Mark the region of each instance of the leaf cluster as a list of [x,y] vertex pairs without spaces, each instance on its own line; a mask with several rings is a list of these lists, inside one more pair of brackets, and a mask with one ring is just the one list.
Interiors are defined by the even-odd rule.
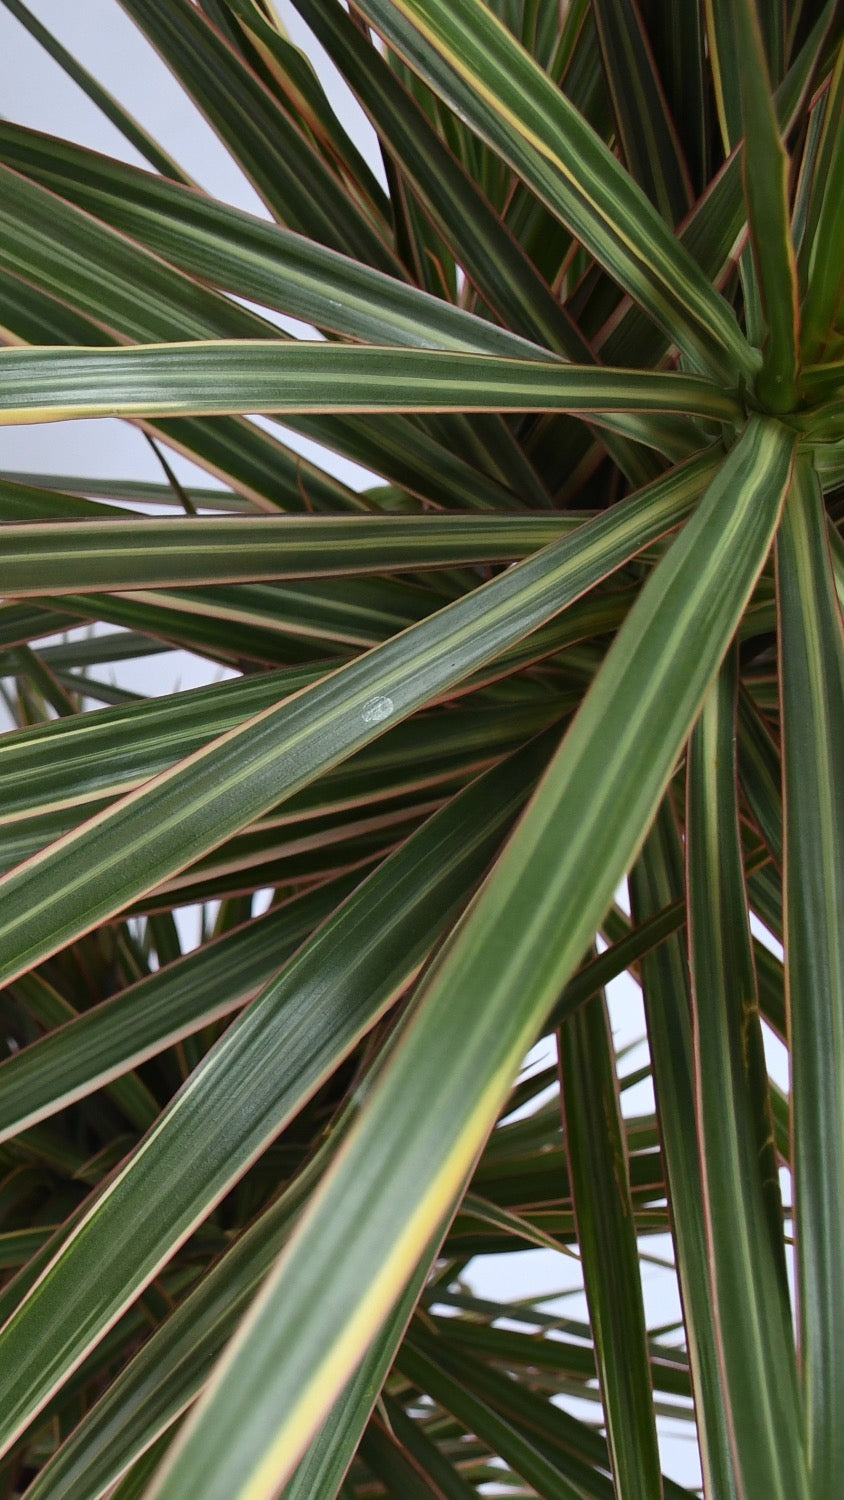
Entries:
[[[260,195],[264,215],[245,214],[202,189],[20,0],[2,1],[146,160],[142,167],[0,120],[0,423],[121,417],[145,434],[162,464],[161,483],[26,471],[0,477],[0,673],[12,727],[0,740],[0,1492],[11,1500],[393,1500],[463,1500],[493,1493],[556,1500],[676,1500],[692,1492],[662,1473],[660,1434],[680,1420],[698,1447],[707,1500],[837,1500],[844,1488],[844,984],[844,679],[842,646],[844,46],[835,0],[295,0],[295,42],[273,0],[119,0]],[[557,1300],[483,1296],[476,1271],[485,1258],[535,1248],[577,1259],[587,1317]],[[642,990],[647,1060],[633,1069],[613,1039],[605,986],[622,976]],[[115,680],[122,662],[145,662],[150,685],[181,650],[205,663],[206,686],[149,696]],[[641,1275],[668,1247],[682,1302],[676,1327],[646,1317]],[[353,145],[316,57],[331,59],[372,127],[375,157]],[[773,1036],[787,1048],[790,1088],[770,1077],[764,1046]],[[375,477],[359,489],[337,478],[331,450]],[[205,485],[177,478],[174,451],[208,473]],[[525,1054],[543,1038],[547,1064],[525,1073]],[[625,1096],[652,1084],[641,1111]]]

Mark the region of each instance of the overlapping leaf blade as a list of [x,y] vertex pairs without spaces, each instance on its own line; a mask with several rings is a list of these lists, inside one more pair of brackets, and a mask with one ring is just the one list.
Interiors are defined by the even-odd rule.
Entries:
[[659,1496],[662,1491],[656,1430],[654,1420],[637,1247],[629,1189],[628,1169],[605,996],[598,992],[558,1030],[561,1102],[579,1245],[599,1373],[615,1489],[619,1500]]
[[182,585],[371,573],[514,560],[544,546],[577,523],[566,519],[491,517],[438,517],[360,517],[361,525],[322,517],[297,525],[294,520],[266,518],[170,521],[165,524],[146,520],[64,524],[18,525],[6,535],[0,566],[0,589],[6,598]]
[[622,285],[660,324],[668,323],[676,340],[707,368],[721,374],[730,369],[750,374],[755,362],[727,307],[716,296],[645,198],[565,99],[477,0],[446,5],[437,0],[368,0],[359,7],[387,39],[491,141]]
[[586,523],[571,539],[556,544],[297,695],[245,722],[126,798],[5,879],[5,919],[0,926],[0,971],[8,979],[118,910],[267,809],[384,732],[388,721],[395,723],[440,695],[562,610],[587,588],[680,521],[712,472],[713,461],[706,455],[660,480],[616,511]]
[[702,377],[564,365],[433,351],[281,342],[253,339],[166,345],[145,345],[108,349],[10,349],[0,352],[0,369],[5,377],[0,422],[46,421],[109,415],[163,417],[259,411],[281,413],[389,411],[553,411],[594,415],[617,411],[696,414],[716,422],[734,421],[741,412],[736,398]]
[[[796,1371],[784,1268],[766,1221],[763,1174],[758,1145],[768,1123],[759,1121],[750,1081],[757,1004],[741,863],[732,743],[735,706],[734,673],[727,667],[712,690],[692,742],[688,788],[690,943],[694,1003],[698,1124],[713,1302],[717,1324],[723,1388],[737,1483],[744,1495],[809,1496],[810,1491],[796,1389]],[[750,1374],[764,1367],[772,1379],[757,1381]]]
[[[241,213],[186,181],[173,160],[17,1],[7,6],[162,173],[159,177],[12,123],[0,124],[0,317],[8,419],[17,375],[31,376],[32,417],[53,397],[45,375],[88,368],[94,412],[125,411],[150,435],[167,483],[46,474],[54,430],[30,428],[39,450],[0,486],[0,696],[15,730],[0,747],[6,975],[0,998],[0,1308],[6,1441],[0,1488],[11,1496],[201,1494],[365,1499],[375,1491],[460,1499],[496,1486],[611,1499],[613,1485],[682,1497],[655,1460],[653,1432],[678,1415],[700,1439],[704,1487],[720,1500],[840,1489],[836,1155],[841,1123],[836,1007],[835,714],[840,709],[841,477],[839,278],[841,31],[836,4],[576,0],[564,10],[532,0],[297,0],[373,126],[364,153],[313,35],[267,0],[125,4],[263,196],[276,222]],[[552,1068],[507,1085],[538,1031],[586,1035],[595,988],[622,974],[643,981],[650,1058],[634,1066],[604,1034],[569,1077],[570,1173]],[[580,1223],[598,1337],[554,1303],[481,1290],[487,1258],[529,1246],[575,1248]],[[643,1333],[635,1262],[664,1277],[647,1237],[672,1231],[683,1321]],[[462,923],[457,917],[563,732],[560,754]],[[170,371],[195,363],[191,415],[160,415]],[[726,672],[688,751],[687,733],[734,634],[739,710]],[[121,406],[118,371],[149,360],[143,407]],[[599,1412],[598,1374],[606,1387],[609,1441],[567,1409],[575,1398]],[[228,680],[173,694],[183,647],[201,656],[186,668]],[[684,927],[692,938],[700,1084],[695,1088]],[[795,443],[800,456],[774,558],[766,556]],[[763,1059],[758,1014],[791,1051],[794,1109],[776,1042]],[[614,1207],[621,1215],[602,1256],[592,1254],[589,1224]],[[225,487],[196,486],[164,443],[197,458]],[[783,1267],[796,1241],[797,1360]],[[548,726],[532,772],[501,764]],[[307,438],[364,465],[350,485]],[[796,385],[794,241],[798,253],[802,368]],[[631,863],[632,919],[609,902]],[[301,1204],[306,1213],[283,1265],[271,1270]],[[782,1166],[795,1173],[795,1210],[778,1193]],[[634,1102],[653,1081],[657,1109]]]
[[[355,1129],[220,1366],[156,1492],[164,1500],[200,1486],[210,1496],[269,1496],[292,1469],[319,1420],[360,1358],[405,1282],[419,1253],[490,1129],[522,1056],[612,898],[614,886],[639,845],[702,699],[769,550],[791,468],[793,439],[777,424],[755,421],[641,596],[507,849],[422,987]],[[456,996],[484,995],[468,1026]],[[331,1265],[334,1289],[330,1309],[317,1294]],[[592,768],[599,744],[605,773],[597,786]],[[692,637],[697,651],[692,672],[686,645]],[[340,1243],[344,1254],[342,1281],[335,1272]],[[567,918],[564,938],[558,937],[562,912]],[[515,950],[509,933],[524,934]]]
[[[112,1180],[0,1336],[0,1348],[21,1339],[21,1358],[0,1358],[7,1373],[2,1443],[8,1445],[163,1264],[409,983],[428,950],[487,863],[504,828],[522,802],[543,754],[533,751],[513,774],[508,764],[490,773],[497,803],[496,819],[485,816],[490,782],[476,783],[374,873],[280,972],[214,1049]],[[44,1344],[34,1341],[30,1319],[44,1330]]]
[[818,483],[805,460],[799,466],[778,544],[778,573],[781,603],[782,693],[786,864],[785,887],[788,1005],[793,1075],[795,1201],[798,1221],[798,1293],[812,1493],[831,1496],[843,1463],[840,1428],[834,1414],[840,1402],[837,1324],[841,1314],[840,1195],[831,1188],[844,1168],[844,1041],[841,999],[844,975],[841,934],[844,785],[841,773],[840,736],[844,715],[844,658],[840,614],[834,594]]

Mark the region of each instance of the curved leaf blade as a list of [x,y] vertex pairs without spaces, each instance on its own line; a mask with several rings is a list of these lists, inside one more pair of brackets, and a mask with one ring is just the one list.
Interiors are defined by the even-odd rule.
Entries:
[[313,143],[301,121],[281,107],[276,98],[198,7],[184,0],[121,0],[121,5],[160,54],[210,122],[276,217],[315,239],[401,276],[401,265],[392,250],[387,224],[370,208],[369,213]]
[[190,179],[160,145],[98,82],[20,0],[1,0],[4,6],[45,50],[48,54],[85,93],[107,118],[154,168],[169,178],[188,183]]
[[53,421],[96,416],[151,417],[255,413],[459,411],[555,411],[599,415],[604,412],[675,412],[730,423],[742,415],[738,399],[705,378],[679,374],[617,370],[436,351],[344,346],[251,339],[84,349],[59,347],[0,349],[0,424]]
[[350,877],[346,876],[299,898],[181,958],[52,1031],[0,1064],[0,1140],[6,1140],[128,1071],[166,1047],[246,1004],[349,891]]

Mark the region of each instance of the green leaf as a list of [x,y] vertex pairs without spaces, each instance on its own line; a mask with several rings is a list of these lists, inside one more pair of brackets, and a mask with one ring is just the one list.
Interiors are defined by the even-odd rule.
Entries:
[[168,1449],[174,1433],[170,1429],[133,1464],[131,1469],[113,1491],[109,1500],[143,1500],[148,1481]]
[[[138,514],[138,505],[151,504],[182,510],[182,503],[171,485],[139,480],[104,479],[91,476],[67,475],[6,471],[1,490],[4,520],[36,520],[119,512],[124,519],[127,513]],[[254,512],[256,507],[231,489],[199,487],[191,484],[186,491],[195,509],[220,511],[229,513]],[[111,506],[105,501],[126,502]]]
[[218,29],[229,35],[233,46],[276,96],[284,110],[298,118],[314,138],[325,158],[342,164],[343,175],[353,183],[359,196],[364,197],[384,218],[389,215],[390,206],[383,188],[366,155],[359,150],[336,113],[331,94],[306,50],[292,44],[281,30],[269,25],[249,0],[238,6],[229,0],[204,0],[203,9]]
[[[143,342],[174,335],[193,339],[212,331],[227,337],[269,336],[272,326],[255,313],[223,299],[213,289],[193,284],[187,277],[36,182],[6,167],[2,170],[3,202],[0,219],[3,226],[3,265],[33,282],[40,292],[58,299],[94,322],[98,334],[84,342],[110,343],[114,332],[131,335]],[[71,322],[66,342],[82,342]]]
[[330,1138],[311,1163],[217,1262],[211,1270],[150,1337],[33,1482],[31,1500],[48,1495],[54,1500],[94,1500],[173,1425],[194,1399],[213,1364],[213,1360],[272,1263],[308,1195],[337,1146]]
[[[152,1442],[156,1460],[145,1472],[150,1476],[161,1457],[156,1434],[171,1432],[173,1423],[199,1392],[213,1362],[275,1258],[311,1190],[343,1137],[340,1121],[312,1162],[241,1237],[142,1347],[30,1487],[30,1500],[95,1500]],[[336,1485],[347,1468],[429,1270],[431,1254],[424,1257],[375,1343],[347,1388],[284,1493],[284,1500],[305,1500]]]
[[461,1221],[472,1220],[489,1225],[528,1243],[537,1248],[559,1251],[561,1247],[559,1243],[526,1217],[504,1209],[475,1193],[471,1192],[464,1195],[460,1206],[459,1215]]
[[[0,282],[0,312],[21,341],[44,344],[103,345],[113,341],[211,337],[284,338],[268,321],[190,279],[160,259],[32,181],[10,172],[3,174],[5,215],[0,207],[0,260],[13,272]],[[485,509],[496,496],[510,506],[513,491],[475,468],[453,450],[455,436],[463,437],[466,419],[455,413],[449,447],[406,417],[383,420],[377,445],[361,421],[322,418],[317,424],[300,417],[297,428],[329,443],[360,462],[397,479],[447,507],[467,501]],[[366,510],[372,506],[249,424],[229,417],[214,424],[181,421],[158,424],[165,437],[197,452],[206,463],[272,497],[272,508]],[[523,480],[527,466],[523,457],[518,473]],[[13,300],[15,306],[3,308],[4,299]],[[541,486],[539,503],[548,503]]]
[[[589,1325],[538,1311],[530,1307],[484,1301],[459,1294],[440,1294],[433,1291],[426,1294],[425,1302],[436,1302],[477,1314],[478,1318],[430,1317],[432,1322],[450,1347],[481,1355],[485,1363],[515,1370],[537,1368],[560,1371],[585,1381],[595,1376],[594,1354],[587,1342],[590,1336]],[[689,1396],[691,1390],[684,1352],[670,1351],[662,1341],[650,1340],[651,1366],[654,1382],[660,1389],[678,1395]],[[503,1317],[502,1306],[507,1306],[507,1320],[534,1325],[531,1332],[517,1332],[494,1325],[489,1319]],[[535,1328],[544,1326],[560,1335],[565,1331],[571,1337],[537,1338]]]
[[[513,332],[581,361],[588,356],[588,345],[477,186],[439,136],[422,109],[412,100],[382,56],[339,6],[300,2],[296,7],[337,64],[397,162],[472,283]],[[500,337],[502,330],[488,323],[488,338]]]
[[253,339],[99,349],[11,348],[0,351],[0,370],[4,378],[0,423],[53,421],[107,415],[156,417],[258,411],[282,413],[384,411],[561,411],[594,415],[612,411],[678,412],[730,423],[740,416],[739,402],[707,379],[679,374],[613,370],[435,351],[278,342]]
[[59,948],[196,858],[421,707],[435,699],[558,614],[586,590],[681,520],[713,472],[713,459],[706,455],[678,470],[467,596],[280,704],[254,716],[145,785],[0,882],[6,918],[0,922],[0,971],[7,980]]
[[716,294],[645,197],[594,132],[488,10],[474,0],[374,0],[366,0],[359,8],[382,34],[480,134],[492,144],[622,286],[676,340],[692,360],[719,377],[733,378],[736,371],[752,376],[757,361],[738,328],[731,310]]
[[631,0],[597,0],[594,11],[604,59],[604,64],[625,159],[630,173],[669,225],[674,225],[685,216],[691,205],[691,191],[641,18]]
[[[538,355],[535,345],[322,246],[154,177],[43,136],[9,126],[4,136],[6,161],[126,232],[209,284],[223,287],[347,336],[412,346],[419,344]],[[7,175],[4,256],[53,284],[71,284],[74,301],[82,297],[98,316],[96,285],[101,264],[108,258],[112,298],[119,297],[120,269],[125,284],[120,327],[141,336],[130,304],[135,286],[125,267],[135,261],[140,285],[160,289],[161,300],[171,315],[171,334],[184,327],[188,303],[204,314],[208,330],[260,332],[255,319],[208,293],[200,301],[196,282],[188,290],[180,277],[90,220],[37,190],[33,183]],[[480,456],[505,461],[504,477],[529,498],[543,494],[541,485],[503,424],[487,424],[487,444]],[[41,228],[45,214],[63,223],[70,242],[57,257],[55,238]],[[588,360],[592,353],[584,340],[569,340],[569,350]],[[556,321],[565,323],[550,292],[544,293]],[[471,431],[471,424],[454,417],[451,423]],[[70,244],[79,249],[76,258],[69,254]]]
[[729,12],[745,138],[743,169],[750,232],[767,330],[763,366],[757,381],[757,392],[770,411],[787,412],[795,406],[798,359],[797,269],[790,224],[788,161],[781,139],[767,75],[763,44],[754,0],[731,0]]
[[[0,796],[7,797],[4,830],[10,846],[43,847],[50,828],[67,829],[103,803],[143,782],[258,710],[315,680],[321,674],[312,669],[258,674],[213,687],[146,700],[9,735],[0,748]],[[527,698],[521,703],[517,723],[495,708],[461,704],[454,713],[436,710],[390,730],[379,740],[266,814],[258,826],[294,825],[328,813],[364,808],[448,783],[482,768],[560,717],[566,700],[532,702]],[[60,761],[63,775],[55,780],[55,803],[50,802],[50,780]]]
[[27,644],[41,637],[53,635],[73,628],[77,622],[73,615],[61,610],[50,607],[40,609],[34,606],[0,604],[0,650],[6,651],[22,644]]
[[[738,1500],[722,1391],[717,1332],[708,1285],[708,1256],[705,1221],[701,1204],[701,1171],[697,1152],[691,1002],[686,945],[675,936],[643,960],[641,974],[660,1133],[670,1195],[676,1267],[682,1293],[687,1342],[698,1420],[702,1473],[709,1492],[726,1500]],[[631,905],[637,929],[675,899],[685,912],[683,850],[673,809],[665,799],[630,877]]]
[[578,1240],[595,1348],[616,1496],[625,1500],[655,1500],[662,1492],[639,1265],[613,1049],[605,998],[599,992],[558,1029],[562,1112]]
[[783,862],[783,837],[781,791],[782,771],[779,750],[768,727],[747,693],[741,693],[739,701],[739,773],[742,787],[757,825],[773,857],[781,870]]
[[317,1433],[291,1479],[281,1493],[280,1500],[310,1500],[317,1494],[333,1494],[352,1461],[358,1442],[389,1372],[407,1325],[429,1275],[431,1261],[442,1237],[443,1224],[436,1232],[432,1243],[426,1249],[400,1297],[347,1385],[335,1402],[327,1418]]
[[[791,468],[794,437],[778,424],[754,418],[679,538],[646,583],[569,732],[499,861],[420,988],[334,1169],[329,1171],[306,1216],[229,1349],[156,1490],[159,1500],[199,1491],[210,1500],[269,1497],[291,1471],[319,1421],[373,1337],[493,1124],[522,1057],[600,922],[623,872],[639,847],[685,740],[768,553]],[[318,1294],[331,1277],[331,1304]]]
[[290,518],[284,517],[111,520],[18,524],[6,531],[0,565],[0,591],[7,598],[67,593],[181,586],[210,582],[353,575],[484,562],[514,561],[549,544],[577,524],[572,518],[542,517],[452,517]]
[[[183,418],[157,424],[156,432],[216,473],[221,474],[263,510],[289,509],[370,510],[365,500],[243,418],[220,417],[213,424]],[[0,321],[11,329],[19,342],[99,345],[108,341],[98,325],[8,272],[0,281]],[[98,257],[93,264],[94,298],[101,311],[108,315],[115,306],[109,281],[97,276]],[[48,263],[54,263],[66,247],[55,241],[55,221],[45,235],[30,239],[29,265],[33,264],[32,244],[48,247]],[[145,296],[121,298],[124,309],[148,314],[155,300]],[[196,337],[199,330],[183,318],[174,325],[183,336]],[[128,288],[141,286],[137,253],[133,258]],[[111,267],[126,259],[126,243],[119,261],[110,242],[105,252]],[[165,319],[162,336],[171,336],[174,326]],[[74,295],[80,295],[80,277],[74,279]],[[66,297],[68,292],[66,278],[60,282]],[[63,218],[61,235],[66,236],[67,224]],[[134,322],[122,330],[132,335]],[[150,334],[141,330],[136,336],[150,338]],[[0,259],[5,238],[0,243]]]
[[50,1238],[53,1232],[53,1225],[0,1232],[0,1269],[7,1270],[21,1266],[30,1260],[33,1255],[39,1251]]
[[430,1474],[427,1468],[417,1464],[408,1452],[397,1440],[393,1431],[373,1417],[362,1437],[360,1448],[360,1457],[379,1482],[385,1485],[389,1496],[400,1494],[408,1500],[445,1500],[445,1493]]
[[804,358],[809,362],[839,353],[844,331],[841,312],[844,274],[838,252],[844,236],[844,133],[841,128],[841,113],[844,102],[844,42],[839,42],[837,60],[826,91],[822,128],[813,175],[807,228],[801,248],[801,278]]
[[404,1410],[397,1402],[385,1396],[384,1401],[385,1414],[392,1432],[405,1450],[430,1477],[438,1487],[437,1492],[445,1500],[474,1500],[477,1492],[462,1476],[458,1467],[459,1455],[453,1464],[442,1454],[433,1441],[428,1439],[419,1424],[409,1419]]
[[[612,1500],[612,1482],[605,1476],[610,1464],[606,1441],[596,1429],[497,1370],[491,1362],[469,1358],[452,1335],[459,1326],[456,1319],[439,1319],[436,1338],[426,1331],[417,1317],[400,1358],[404,1369],[405,1356],[413,1361],[420,1376],[424,1368],[428,1385],[436,1380],[438,1393],[447,1397],[455,1412],[472,1410],[472,1406],[484,1422],[501,1421],[508,1441],[519,1444],[528,1461],[541,1457],[545,1474],[552,1476],[551,1494],[567,1494],[569,1484],[590,1500]],[[687,1490],[665,1478],[664,1487],[667,1500],[688,1500]],[[579,1326],[581,1336],[587,1332],[583,1325]]]
[[[77,518],[114,516],[119,519],[126,519],[126,512],[119,507],[73,494],[59,492],[59,487],[49,488],[32,483],[24,483],[8,474],[0,480],[0,519],[4,522],[21,522],[52,519],[58,521]],[[26,476],[28,480],[36,476]]]
[[[539,357],[541,346],[335,251],[233,207],[189,191],[176,184],[68,143],[4,122],[0,126],[0,151],[6,163],[124,232],[181,269],[215,286],[287,313],[326,330],[363,341]],[[10,197],[18,193],[31,206],[31,195],[9,175],[4,177]],[[17,231],[24,245],[33,227],[19,221]]]
[[844,899],[844,781],[841,763],[841,738],[844,727],[844,653],[819,484],[806,459],[801,459],[785,512],[777,551],[780,606],[786,868],[785,875],[786,964],[792,1073],[798,1306],[811,1493],[819,1500],[833,1500],[838,1474],[844,1471],[844,1441],[837,1416],[844,1395],[839,1357],[844,1286],[841,1256],[842,1204],[836,1185],[844,1171],[844,959],[840,920]]
[[649,6],[648,39],[671,114],[672,121],[681,141],[687,170],[698,193],[702,190],[711,175],[709,169],[710,158],[707,63],[705,45],[703,7],[699,5],[677,7],[669,0],[657,0]]
[[771,1238],[758,1150],[759,1123],[748,1083],[746,1056],[753,1041],[757,1003],[741,857],[734,759],[735,676],[725,669],[707,699],[690,750],[687,819],[691,961],[694,1007],[698,1128],[712,1296],[718,1333],[722,1385],[739,1492],[750,1500],[775,1496],[794,1500],[811,1494],[797,1396],[796,1368],[784,1267]]
[[519,1424],[493,1407],[476,1394],[439,1362],[437,1341],[430,1339],[423,1341],[416,1329],[404,1343],[399,1358],[399,1366],[403,1374],[455,1415],[462,1425],[481,1436],[536,1492],[553,1500],[579,1500],[583,1492],[566,1474],[564,1465],[545,1452],[519,1429]]
[[[731,268],[737,238],[743,234],[746,222],[746,208],[742,189],[743,149],[740,143],[702,195],[680,232],[679,241],[715,284],[719,284]],[[835,13],[835,0],[827,1],[776,94],[777,121],[783,136],[792,128],[822,55],[826,34]],[[601,357],[611,363],[634,363],[658,359],[668,346],[666,341],[635,305],[631,305],[617,324],[607,327],[607,336],[598,344]],[[685,15],[688,8],[684,6],[680,13]]]
[[819,365],[809,365],[804,368],[801,378],[801,389],[806,397],[815,404],[827,401],[833,402],[844,390],[844,359],[838,358]]
[[[25,815],[45,815],[69,806],[112,797],[143,782],[225,731],[311,683],[319,670],[310,666],[244,677],[183,693],[175,693],[82,717],[9,733],[0,742],[0,797],[5,825]],[[94,637],[89,644],[96,660],[113,661],[111,644],[117,651],[124,640],[132,657],[140,650],[137,641],[121,634],[110,637]]]
[[281,107],[267,87],[189,0],[121,0],[124,9],[163,57],[278,219],[300,232],[373,265],[400,275],[400,266],[390,247],[385,225],[361,208],[337,171],[332,170],[297,119]]
[[[227,0],[126,0],[141,62],[157,44],[180,109],[218,134],[218,162],[257,185],[264,217],[231,208],[220,174],[198,187],[178,171],[179,131],[154,143],[71,57],[79,6],[44,24],[13,0],[0,16],[21,50],[40,38],[56,63],[137,143],[154,170],[127,165],[70,142],[59,96],[50,135],[0,121],[0,415],[40,414],[89,393],[98,414],[128,411],[126,480],[101,452],[109,424],[84,428],[86,459],[47,476],[56,430],[8,433],[20,470],[0,479],[0,701],[10,726],[0,749],[0,1260],[0,1491],[57,1500],[334,1500],[452,1500],[496,1490],[614,1500],[614,1489],[690,1499],[660,1468],[653,1440],[677,1431],[697,1450],[708,1500],[839,1500],[842,1114],[839,812],[844,334],[839,315],[841,20],[836,0],[690,0],[360,0]],[[647,1036],[613,1052],[594,994],[617,977],[643,985]],[[558,1026],[579,1042],[563,1097],[556,1067],[526,1067],[525,1048]],[[586,1249],[611,1224],[586,1266],[595,1325],[566,1315],[579,1220]],[[556,1296],[523,1296],[528,1247],[564,1254]],[[644,1332],[639,1275],[680,1286],[661,1328]],[[195,406],[155,417],[173,371]],[[790,398],[776,384],[800,347]]]
[[[263,917],[174,962],[49,1033],[0,1064],[0,1139],[6,1139],[104,1085],[175,1042],[246,1004],[349,891],[351,879],[347,876],[295,899]],[[140,1128],[150,1127],[156,1115],[147,1109]]]
[[[114,1175],[0,1335],[0,1365],[4,1395],[1,1443],[8,1446],[166,1261],[408,985],[423,958],[486,865],[548,751],[539,746],[494,770],[453,800],[376,870],[280,971],[204,1059],[137,1149]],[[9,1351],[19,1341],[20,1357]]]

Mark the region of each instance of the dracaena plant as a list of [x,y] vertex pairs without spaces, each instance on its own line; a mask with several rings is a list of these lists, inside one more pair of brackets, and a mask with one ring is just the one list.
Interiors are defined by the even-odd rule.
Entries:
[[[661,1474],[660,1424],[680,1417],[698,1445],[707,1500],[838,1500],[844,1487],[844,1002],[838,922],[844,906],[842,639],[844,54],[835,0],[293,0],[373,125],[380,160],[360,154],[273,0],[121,0],[264,201],[253,217],[199,190],[178,165],[178,141],[154,141],[17,0],[3,0],[147,159],[145,170],[4,120],[0,129],[0,421],[34,423],[120,416],[148,434],[168,474],[160,485],[17,472],[0,481],[0,660],[15,724],[1,742],[0,1063],[0,1490],[30,1500],[302,1500],[538,1496],[553,1500],[678,1500],[692,1491]],[[589,1315],[579,1323],[519,1295],[493,1302],[473,1289],[472,1257],[533,1246],[577,1252]],[[631,1116],[603,987],[622,973],[642,987],[654,1104]],[[210,685],[153,698],[114,684],[113,664],[181,648],[207,661]],[[669,1331],[648,1325],[640,1280],[655,1234],[672,1246],[683,1319]],[[366,467],[379,483],[357,491],[289,446],[292,431]],[[214,487],[180,483],[165,455],[174,448],[216,477]],[[790,1090],[768,1077],[765,1031],[788,1046]],[[558,1054],[537,1076],[519,1074],[527,1049],[543,1036]],[[200,945],[182,948],[186,909],[200,912]],[[278,312],[313,327],[308,339],[282,332]]]

